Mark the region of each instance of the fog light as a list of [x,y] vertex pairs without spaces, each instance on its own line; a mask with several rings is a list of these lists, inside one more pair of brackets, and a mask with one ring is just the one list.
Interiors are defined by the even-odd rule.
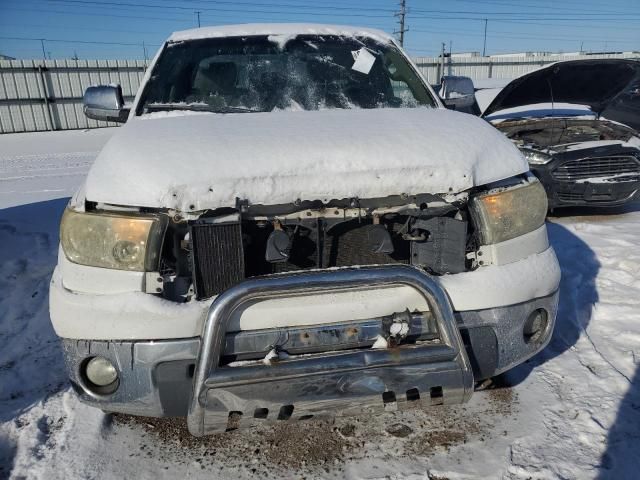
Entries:
[[525,323],[523,329],[523,335],[525,343],[532,343],[537,342],[540,340],[547,328],[548,322],[548,316],[546,310],[542,309],[537,309],[530,314]]
[[94,385],[98,387],[107,387],[113,385],[118,379],[118,373],[114,365],[110,361],[103,357],[94,357],[87,362],[85,369],[85,373],[88,380]]

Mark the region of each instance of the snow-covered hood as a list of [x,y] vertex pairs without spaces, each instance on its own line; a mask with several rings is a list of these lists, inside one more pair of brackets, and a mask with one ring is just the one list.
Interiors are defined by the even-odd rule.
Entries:
[[[555,63],[515,79],[504,88],[500,92],[483,112],[483,117],[488,117],[496,112],[525,106],[545,104],[552,102],[556,105],[563,104],[586,106],[595,114],[615,118],[615,111],[622,95],[640,80],[640,62],[621,59],[598,59],[596,60],[578,60]],[[560,116],[551,112],[547,116]],[[629,125],[637,130],[638,125]]]
[[416,108],[408,109],[285,111],[265,113],[213,114],[209,113],[182,115],[172,112],[159,113],[132,119],[116,133],[103,149],[88,174],[85,193],[87,200],[112,204],[194,211],[235,205],[238,198],[253,204],[275,205],[304,200],[324,200],[351,198],[375,198],[401,194],[461,192],[472,187],[504,179],[529,170],[526,161],[508,139],[486,122],[470,115],[440,109]]

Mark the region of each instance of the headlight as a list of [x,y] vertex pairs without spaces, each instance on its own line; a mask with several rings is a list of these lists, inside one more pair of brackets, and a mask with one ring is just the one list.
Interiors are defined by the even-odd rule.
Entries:
[[546,193],[539,181],[535,179],[526,184],[508,188],[504,190],[475,196],[471,202],[471,213],[480,237],[481,245],[493,244],[505,241],[535,230],[544,224],[548,206]]
[[68,209],[64,212],[60,229],[60,241],[66,257],[72,262],[83,265],[133,271],[152,271],[156,270],[165,225],[158,216],[128,216],[116,214],[103,214],[78,212]]
[[520,150],[530,165],[542,165],[546,164],[550,162],[552,158],[551,156],[545,153],[530,149],[522,148]]

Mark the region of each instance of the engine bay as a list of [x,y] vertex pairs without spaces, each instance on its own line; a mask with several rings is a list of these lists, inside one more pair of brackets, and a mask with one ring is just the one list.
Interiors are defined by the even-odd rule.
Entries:
[[326,268],[385,264],[412,264],[434,275],[463,272],[473,267],[472,262],[466,258],[466,253],[475,249],[475,240],[464,201],[449,203],[431,195],[397,199],[393,202],[355,199],[330,205],[247,206],[239,202],[238,208],[206,212],[196,219],[174,219],[169,224],[163,246],[159,272],[162,279],[162,297],[175,301],[210,298],[247,278],[278,273]]
[[627,141],[632,137],[637,135],[634,130],[626,126],[604,120],[588,119],[554,118],[544,118],[542,119],[532,119],[508,121],[495,124],[495,127],[501,131],[518,146],[525,146],[536,149],[543,149],[561,145],[598,141],[614,140]]

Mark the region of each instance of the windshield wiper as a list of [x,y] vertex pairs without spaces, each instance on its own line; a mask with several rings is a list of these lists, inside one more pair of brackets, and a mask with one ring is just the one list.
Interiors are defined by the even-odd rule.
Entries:
[[168,111],[173,110],[202,112],[223,113],[250,113],[259,112],[260,110],[251,109],[246,107],[232,106],[226,106],[216,107],[205,104],[194,104],[172,103],[155,103],[145,105],[146,111]]

